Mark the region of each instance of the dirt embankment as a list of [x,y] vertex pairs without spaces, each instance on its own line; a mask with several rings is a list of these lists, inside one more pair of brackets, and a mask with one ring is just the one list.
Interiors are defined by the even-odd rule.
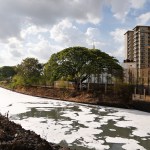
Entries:
[[40,136],[36,134],[32,131],[23,129],[20,125],[16,124],[15,123],[8,120],[8,118],[0,115],[0,150],[71,150],[68,148],[64,148],[58,145],[51,143],[50,143],[45,140],[41,138],[40,137]]
[[140,111],[150,112],[150,102],[138,101],[134,101],[132,100],[132,96],[131,92],[129,97],[128,95],[129,89],[128,90],[124,89],[122,90],[122,94],[114,94],[113,91],[110,91],[106,93],[103,92],[105,91],[79,91],[67,89],[60,89],[47,87],[31,86],[29,87],[20,87],[13,89],[13,90],[17,92],[34,96],[42,97],[47,98],[58,99],[66,101],[76,102],[81,103],[99,105],[113,107],[124,108],[142,110]]
[[61,89],[45,87],[31,86],[29,87],[20,87],[13,89],[14,91],[25,94],[35,96],[47,98],[58,99],[66,101],[76,102],[81,103],[91,104],[98,105],[110,106],[114,107],[129,108],[129,103],[125,101],[124,101],[118,96],[116,96],[110,93],[108,94],[104,94],[103,92],[91,91],[79,91],[67,89]]
[[15,92],[17,92],[29,95],[41,97],[47,98],[58,99],[68,101],[78,102],[85,103],[97,104],[98,100],[98,98],[94,96],[91,92],[83,91],[70,90],[66,89],[61,89],[45,87],[29,86],[31,87],[19,87],[14,89]]

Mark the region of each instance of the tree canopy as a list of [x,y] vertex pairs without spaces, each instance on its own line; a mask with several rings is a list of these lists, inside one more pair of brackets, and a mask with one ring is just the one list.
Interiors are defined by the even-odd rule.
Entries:
[[0,80],[9,80],[10,79],[16,74],[15,67],[11,66],[4,66],[0,68]]
[[33,58],[28,58],[24,59],[21,63],[22,64],[17,65],[17,77],[13,78],[16,80],[19,80],[23,82],[25,84],[33,84],[37,83],[41,74],[42,70],[42,66],[37,59]]
[[80,82],[82,82],[87,79],[90,75],[95,74],[100,74],[106,72],[110,73],[116,76],[118,73],[122,71],[122,67],[118,64],[118,60],[117,60],[113,57],[97,49],[90,49],[83,47],[69,47],[71,48],[67,48],[57,53],[52,55],[48,62],[45,66],[45,72],[51,81],[54,81],[59,79],[64,78],[67,80],[69,80],[73,81],[77,84]]

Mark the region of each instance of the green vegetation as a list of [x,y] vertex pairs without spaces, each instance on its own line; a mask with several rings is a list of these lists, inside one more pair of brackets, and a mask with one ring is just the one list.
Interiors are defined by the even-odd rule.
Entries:
[[[9,66],[5,66],[0,68],[0,84],[8,88],[16,88],[20,86],[34,86],[47,86],[61,88],[66,90],[66,92],[68,88],[69,94],[64,94],[66,93],[60,95],[71,95],[72,92],[76,92],[73,95],[78,95],[82,96],[85,92],[87,98],[95,98],[95,103],[103,101],[118,102],[127,104],[131,100],[131,96],[133,92],[133,85],[123,84],[123,68],[119,65],[118,60],[111,56],[97,49],[90,49],[83,47],[69,47],[57,53],[53,54],[50,58],[47,63],[43,64],[39,63],[38,59],[32,58],[28,58],[24,59],[21,63],[16,66],[11,67]],[[87,96],[87,95],[91,93],[91,96]],[[58,92],[54,94],[56,95],[60,92]]]
[[0,68],[0,81],[7,81],[11,80],[14,75],[16,74],[15,67],[8,66],[4,66]]
[[41,76],[43,66],[42,68],[42,64],[40,64],[38,60],[34,58],[27,58],[23,60],[22,63],[16,66],[16,70],[17,74],[13,77],[12,83],[14,86],[19,85],[25,85],[23,86],[29,85],[38,84]]
[[123,70],[116,59],[113,57],[97,49],[90,49],[83,47],[70,47],[52,55],[49,60],[46,64],[40,64],[38,60],[34,58],[27,58],[23,60],[20,64],[14,67],[10,67],[6,66],[0,68],[0,80],[2,81],[6,81],[7,79],[11,80],[11,84],[13,87],[16,86],[21,85],[25,86],[32,85],[53,85],[54,81],[61,80],[66,81],[70,81],[74,83],[76,89],[78,89],[80,84],[82,84],[85,80],[88,81],[91,77],[92,76],[97,77],[104,73],[106,74],[110,74],[109,78],[114,78],[121,79]]
[[98,76],[99,75],[103,73],[108,73],[112,75],[112,76],[119,77],[122,73],[122,67],[119,65],[117,60],[113,57],[112,57],[105,53],[97,49],[88,49],[84,47],[72,47],[65,49],[57,53],[52,55],[50,59],[46,65],[44,71],[47,78],[49,80],[52,82],[61,79],[74,82],[76,89],[79,85],[79,84],[88,79],[92,75]]

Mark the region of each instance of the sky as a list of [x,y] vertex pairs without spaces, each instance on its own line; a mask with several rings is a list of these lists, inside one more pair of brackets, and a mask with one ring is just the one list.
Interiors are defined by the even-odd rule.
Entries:
[[78,46],[83,46],[89,48],[93,48],[93,42],[97,49],[99,49],[118,59],[121,63],[125,59],[124,42],[124,33],[128,30],[132,29],[138,25],[150,25],[150,0],[0,0],[0,66],[11,66],[19,64],[23,61],[22,60],[28,57],[33,57],[37,59],[42,63],[46,63],[49,59],[52,54],[60,51],[67,47]]

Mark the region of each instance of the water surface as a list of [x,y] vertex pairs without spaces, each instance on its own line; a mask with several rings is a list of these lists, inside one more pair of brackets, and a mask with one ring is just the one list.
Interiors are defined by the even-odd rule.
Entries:
[[16,93],[0,88],[0,112],[5,115],[9,110],[9,118],[15,122],[21,124],[25,129],[29,129],[34,131],[42,137],[50,142],[59,143],[62,145],[68,146],[77,150],[124,150],[122,149],[131,150],[150,150],[150,115],[149,113],[133,110],[114,108],[99,106],[88,105],[76,103],[53,100],[36,97],[34,97]]

